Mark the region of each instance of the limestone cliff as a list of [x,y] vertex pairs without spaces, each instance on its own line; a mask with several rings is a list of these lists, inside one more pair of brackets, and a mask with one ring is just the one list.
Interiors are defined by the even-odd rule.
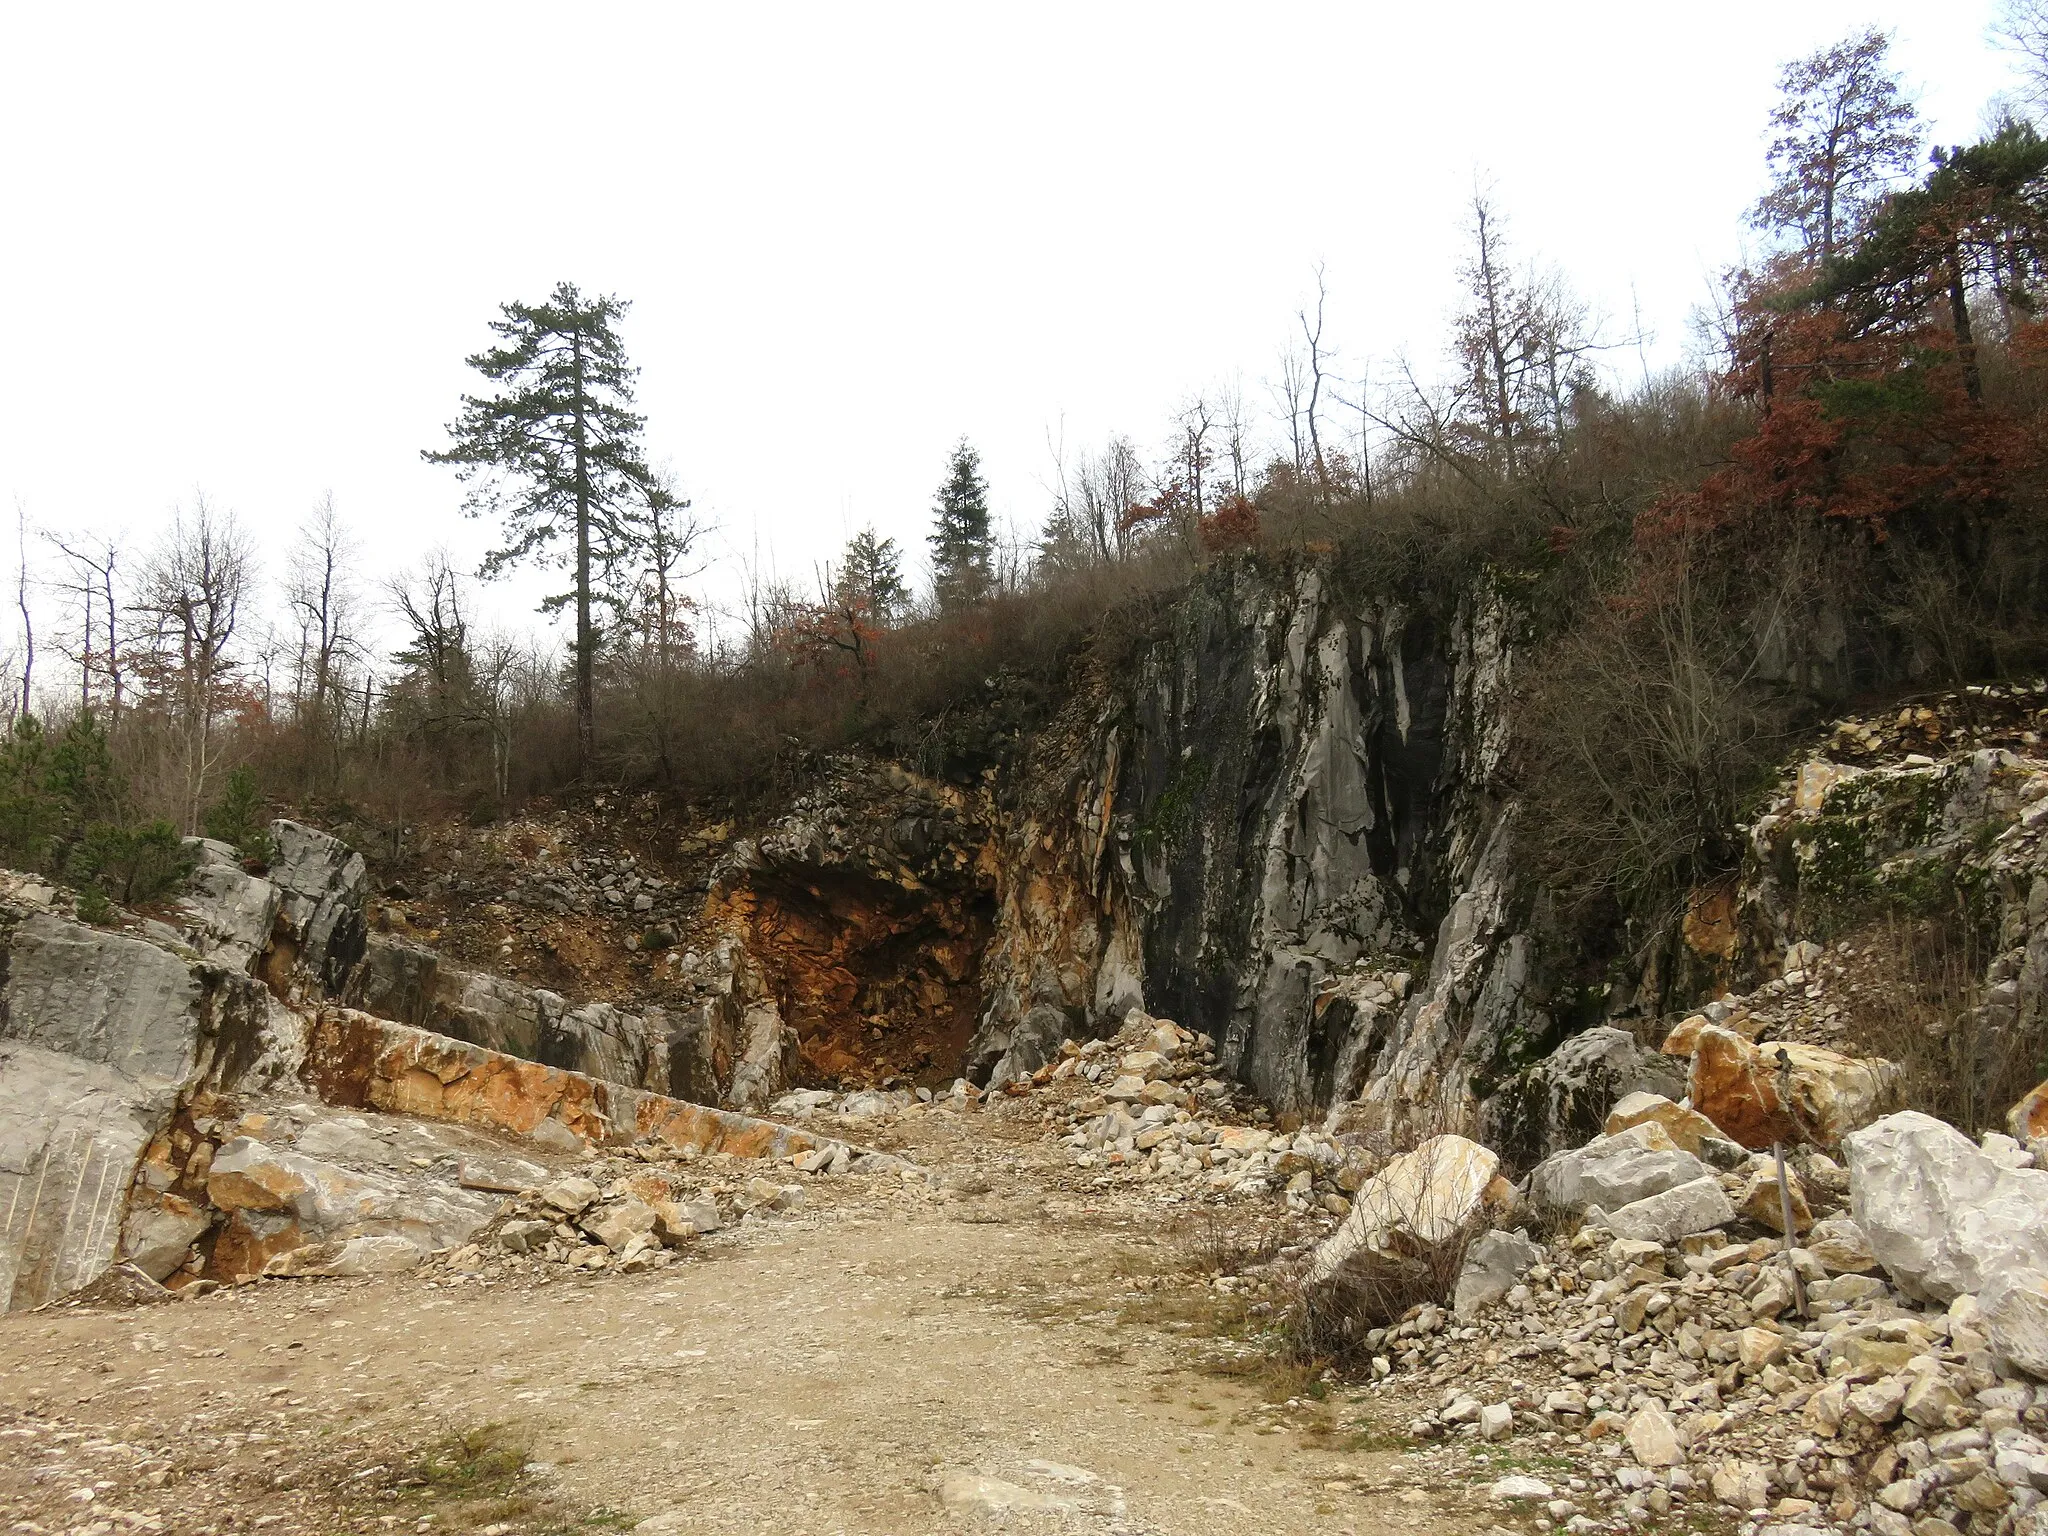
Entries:
[[999,1078],[1037,1068],[1065,1035],[1098,1031],[1136,1001],[1220,1040],[1222,1065],[1283,1111],[1309,1115],[1360,1097],[1374,1117],[1472,1118],[1471,1076],[1511,1032],[1546,1032],[1509,867],[1514,817],[1494,784],[1505,744],[1514,619],[1508,604],[1479,590],[1449,611],[1345,594],[1322,564],[1271,572],[1242,562],[1213,568],[1177,605],[1125,675],[1098,679],[1037,742],[1002,837],[996,930],[981,971],[986,1005],[969,1054],[978,1075]]

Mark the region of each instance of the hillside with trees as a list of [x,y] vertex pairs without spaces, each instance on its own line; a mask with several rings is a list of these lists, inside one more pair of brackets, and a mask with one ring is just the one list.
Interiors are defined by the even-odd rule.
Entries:
[[[1976,143],[1931,146],[1874,30],[1785,66],[1752,220],[1759,245],[1703,319],[1698,366],[1621,383],[1628,339],[1596,323],[1565,277],[1516,245],[1508,200],[1483,186],[1470,201],[1459,308],[1443,363],[1364,386],[1334,376],[1321,296],[1302,310],[1267,412],[1238,386],[1185,401],[1156,459],[1124,435],[1057,459],[1043,528],[1028,539],[997,527],[972,443],[936,466],[926,569],[869,526],[800,580],[750,572],[741,604],[714,616],[700,598],[707,530],[673,476],[647,463],[625,333],[629,302],[562,284],[541,300],[504,303],[442,444],[425,446],[498,540],[477,572],[439,556],[412,570],[381,571],[330,501],[307,516],[287,569],[259,572],[237,516],[196,498],[134,545],[21,528],[18,639],[6,698],[24,796],[48,798],[38,743],[90,739],[123,788],[88,819],[134,836],[201,833],[234,789],[400,849],[408,829],[440,817],[486,821],[532,801],[613,786],[655,791],[673,805],[756,814],[801,783],[812,755],[859,747],[963,779],[1014,756],[1074,676],[1139,641],[1195,573],[1220,563],[1325,561],[1350,591],[1447,608],[1482,577],[1517,593],[1531,649],[1514,773],[1554,834],[1547,858],[1556,889],[1609,922],[1654,915],[1731,858],[1733,818],[1792,736],[1852,696],[2031,674],[2043,662],[2040,249],[2048,210],[2048,146],[2016,103]],[[566,645],[479,626],[480,584],[520,563],[561,573],[543,611],[572,618]],[[1786,638],[1824,611],[1847,637],[1839,666],[1787,666]],[[59,874],[85,867],[37,830],[11,856]]]

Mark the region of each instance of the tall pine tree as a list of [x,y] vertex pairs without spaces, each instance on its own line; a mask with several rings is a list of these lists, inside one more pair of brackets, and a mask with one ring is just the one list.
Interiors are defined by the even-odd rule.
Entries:
[[993,550],[987,485],[981,476],[978,452],[963,437],[951,453],[947,477],[940,488],[934,510],[934,529],[927,539],[932,551],[934,594],[941,608],[952,608],[973,602],[988,593],[993,581]]
[[594,753],[594,665],[599,637],[593,607],[619,598],[613,582],[639,541],[638,511],[646,505],[649,474],[639,443],[645,420],[632,410],[634,369],[614,328],[627,305],[612,296],[587,298],[565,281],[541,305],[507,303],[492,327],[502,344],[466,361],[498,389],[489,395],[464,395],[445,450],[424,452],[427,462],[453,465],[468,488],[464,512],[502,518],[506,542],[485,557],[486,577],[529,558],[569,567],[571,589],[546,599],[543,612],[574,604],[577,732],[580,761],[587,767]]

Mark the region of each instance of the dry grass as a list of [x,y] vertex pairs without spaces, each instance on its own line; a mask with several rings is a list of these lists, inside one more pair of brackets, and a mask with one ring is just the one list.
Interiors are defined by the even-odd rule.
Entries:
[[1988,1129],[2002,1129],[2005,1110],[2048,1075],[2048,1020],[2023,1008],[2007,1019],[1987,1008],[1987,946],[1975,926],[1959,914],[1917,919],[1888,918],[1853,935],[1852,945],[1864,959],[1863,987],[1847,1013],[1856,1047],[1898,1062],[1905,1073],[1906,1103],[1976,1134]]

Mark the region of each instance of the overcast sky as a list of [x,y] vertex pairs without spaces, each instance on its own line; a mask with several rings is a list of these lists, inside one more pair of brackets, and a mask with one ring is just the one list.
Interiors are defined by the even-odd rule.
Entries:
[[[473,565],[490,531],[460,518],[454,477],[419,460],[443,435],[498,302],[541,297],[560,278],[625,298],[651,448],[718,524],[725,591],[742,556],[802,574],[868,521],[921,557],[930,504],[950,444],[964,434],[982,450],[998,514],[1029,530],[1044,516],[1057,440],[1074,453],[1119,430],[1156,450],[1180,401],[1235,376],[1258,405],[1322,263],[1340,373],[1435,361],[1454,292],[1462,209],[1478,176],[1491,182],[1521,254],[1557,263],[1623,336],[1641,314],[1652,366],[1683,355],[1687,314],[1740,249],[1778,65],[1868,22],[1896,30],[1896,57],[1940,140],[1969,138],[2009,70],[1984,39],[1991,0],[1866,5],[1739,0],[1719,4],[979,5],[96,5],[0,6],[0,289],[14,296],[0,373],[0,499],[45,527],[122,529],[142,541],[198,490],[255,528],[273,574],[309,508],[331,490],[374,578],[444,543]],[[530,580],[490,600],[507,622],[534,625]]]

